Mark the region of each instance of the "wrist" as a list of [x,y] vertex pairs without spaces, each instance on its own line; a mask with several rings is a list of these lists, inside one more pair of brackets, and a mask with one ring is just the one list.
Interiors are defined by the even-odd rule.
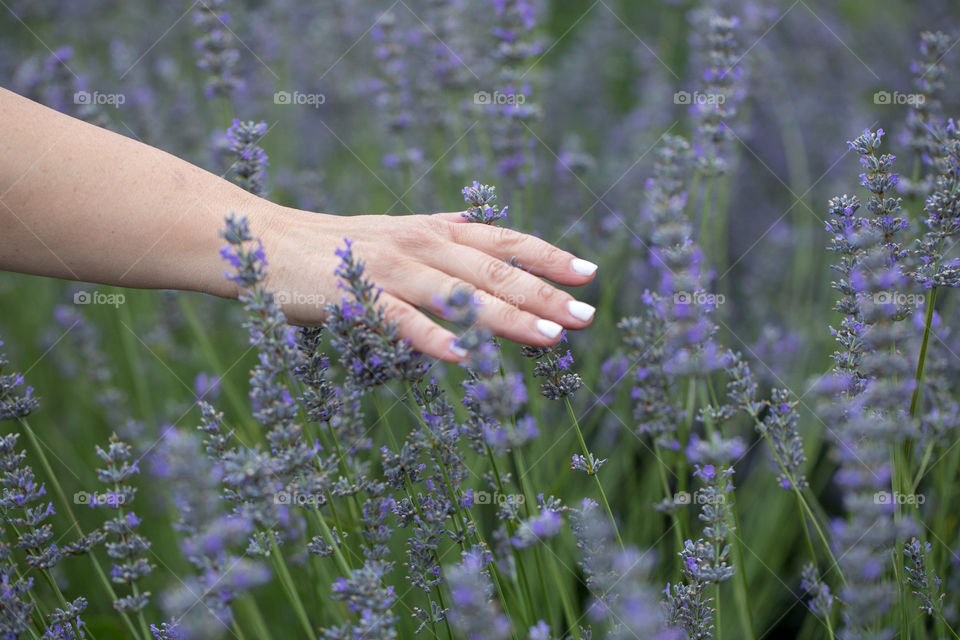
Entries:
[[280,243],[290,223],[291,209],[242,191],[241,196],[228,203],[220,203],[212,207],[199,232],[202,238],[192,258],[186,286],[178,287],[221,297],[235,299],[240,293],[240,287],[226,276],[231,266],[220,256],[220,251],[227,243],[220,234],[225,227],[225,219],[230,213],[247,218],[252,236],[260,239],[267,251],[269,260],[272,253],[270,249]]

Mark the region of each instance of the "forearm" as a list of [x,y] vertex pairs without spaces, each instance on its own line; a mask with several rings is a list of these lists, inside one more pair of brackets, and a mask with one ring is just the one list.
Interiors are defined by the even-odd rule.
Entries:
[[217,251],[224,242],[217,236],[225,215],[232,211],[248,217],[254,234],[266,235],[283,209],[252,195],[224,179],[165,152],[47,108],[0,88],[0,112],[4,125],[0,146],[0,269],[129,287],[197,290],[229,297],[236,295],[236,287],[222,276],[224,268]]

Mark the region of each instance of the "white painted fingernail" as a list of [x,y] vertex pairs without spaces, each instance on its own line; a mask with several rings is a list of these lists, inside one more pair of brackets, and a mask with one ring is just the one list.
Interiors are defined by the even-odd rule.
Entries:
[[567,303],[568,312],[574,317],[583,321],[589,321],[594,316],[595,308],[588,304],[580,301],[572,300]]
[[571,262],[571,267],[573,271],[579,275],[588,276],[592,275],[598,270],[598,265],[583,259],[575,258]]
[[458,357],[466,357],[469,352],[458,344],[456,338],[451,340],[449,345],[449,349],[452,353]]
[[563,328],[561,325],[546,319],[538,319],[536,323],[537,329],[544,335],[550,338],[555,338],[559,335]]

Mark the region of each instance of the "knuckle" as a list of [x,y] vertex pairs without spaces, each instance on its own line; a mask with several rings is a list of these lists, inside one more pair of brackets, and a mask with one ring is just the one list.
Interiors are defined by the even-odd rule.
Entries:
[[418,252],[432,247],[436,247],[440,237],[436,231],[420,222],[414,222],[400,225],[392,231],[392,238],[395,245],[405,252]]
[[542,302],[548,303],[552,302],[561,295],[559,290],[552,286],[545,283],[538,284],[536,295],[537,299]]
[[542,250],[542,258],[544,262],[550,264],[559,263],[565,259],[565,252],[549,244],[546,243]]
[[486,279],[491,285],[496,286],[502,285],[511,280],[515,268],[506,262],[496,259],[491,259],[485,264],[484,269]]
[[495,231],[495,243],[502,249],[512,249],[522,242],[524,236],[521,234],[511,229],[504,227],[492,227]]
[[502,304],[498,312],[499,319],[504,323],[508,325],[519,325],[524,314],[516,307],[506,304]]
[[471,283],[458,279],[453,279],[448,291],[448,295],[451,295],[462,292],[472,297],[477,291],[477,287]]
[[443,344],[446,340],[448,332],[435,323],[430,323],[423,332],[424,344],[433,345],[438,347]]
[[431,222],[434,229],[440,236],[453,241],[458,241],[459,234],[461,229],[467,225],[458,224],[445,220],[433,219]]
[[387,307],[387,315],[389,319],[398,325],[401,326],[408,324],[414,317],[414,311],[412,308],[399,304],[392,304]]

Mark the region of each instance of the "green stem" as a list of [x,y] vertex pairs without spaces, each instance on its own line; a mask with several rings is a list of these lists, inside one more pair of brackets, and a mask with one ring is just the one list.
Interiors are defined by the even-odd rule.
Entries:
[[[185,295],[179,295],[178,300],[179,308],[191,331],[193,339],[210,366],[218,376],[225,373],[216,351],[207,334],[207,330],[203,327],[198,318],[191,300]],[[243,425],[245,434],[250,443],[257,442],[257,429],[249,418],[249,407],[234,385],[222,378],[220,384],[226,399],[230,404],[235,414],[235,419]]]
[[305,608],[300,598],[291,575],[282,555],[274,534],[271,530],[268,534],[272,551],[271,555],[275,560],[274,564],[277,569],[281,583],[287,596],[293,607],[296,615],[308,638],[312,639],[315,637],[315,633],[307,615]]
[[[547,545],[547,549],[551,554],[548,563],[550,567],[553,580],[556,584],[559,594],[564,615],[575,638],[580,639],[579,628],[576,623],[579,617],[575,615],[566,587],[559,576],[558,557]],[[527,473],[525,462],[520,448],[513,451],[518,470],[518,481],[525,496],[532,493],[528,490],[524,479]],[[543,578],[541,566],[542,563],[538,562],[538,571],[540,575],[544,597],[548,594]],[[529,501],[530,497],[524,498]]]
[[911,417],[915,418],[919,400],[926,356],[932,325],[933,316],[937,293],[937,288],[932,288],[927,295],[927,305],[924,328],[919,356],[914,379],[915,381],[915,388],[911,397],[910,412]]
[[[620,549],[624,549],[624,544],[616,522],[602,485],[596,473],[593,476],[603,505]],[[588,458],[590,454],[582,434],[580,426],[568,396],[564,397],[564,402],[575,429],[584,456]]]
[[[753,620],[753,614],[750,603],[748,586],[745,567],[742,540],[740,535],[734,535],[736,542],[735,548],[738,556],[737,561],[740,567],[739,576],[735,589],[738,606],[743,625],[749,633],[748,638],[752,639],[757,638]],[[741,532],[736,501],[731,492],[731,513],[733,517],[735,529]]]
[[[82,529],[57,478],[39,440],[26,419],[22,417],[19,421],[31,444],[36,451],[42,467],[50,482],[61,501],[74,528],[82,534]],[[88,554],[98,578],[113,602],[118,599],[110,581],[100,565],[92,549]],[[120,612],[122,619],[133,636],[138,635],[132,621],[126,612]]]
[[133,323],[132,314],[127,303],[119,305],[118,310],[123,328],[119,331],[122,347],[131,369],[134,388],[143,419],[148,419],[154,415],[146,381],[146,376],[143,368],[143,364],[137,352],[137,348],[134,342],[136,335],[133,331]]

